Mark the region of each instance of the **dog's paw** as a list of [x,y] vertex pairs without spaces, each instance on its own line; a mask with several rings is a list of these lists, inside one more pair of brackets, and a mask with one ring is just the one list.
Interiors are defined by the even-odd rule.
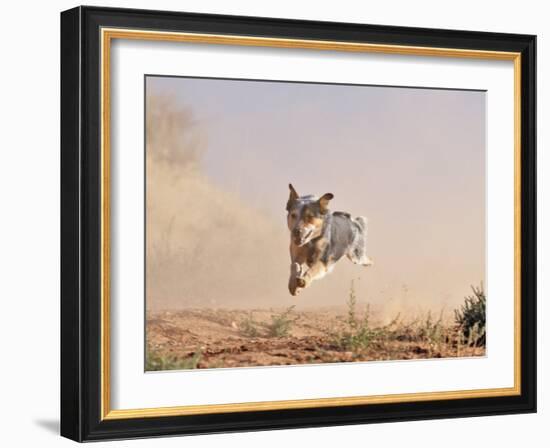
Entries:
[[297,296],[300,292],[302,288],[300,288],[297,281],[297,277],[293,276],[291,276],[289,280],[288,287],[289,293],[293,296]]
[[289,291],[292,296],[296,296],[299,295],[303,288],[297,286],[296,282],[295,281],[293,285],[289,285]]
[[291,275],[295,278],[300,277],[302,273],[302,267],[299,263],[295,262],[291,264]]
[[367,257],[366,256],[366,260],[363,264],[363,266],[369,267],[374,265],[374,261],[371,258]]
[[295,262],[291,264],[291,273],[288,287],[291,295],[296,296],[301,292],[301,290],[307,287],[307,283],[305,278],[303,277],[304,271],[304,267],[298,263]]

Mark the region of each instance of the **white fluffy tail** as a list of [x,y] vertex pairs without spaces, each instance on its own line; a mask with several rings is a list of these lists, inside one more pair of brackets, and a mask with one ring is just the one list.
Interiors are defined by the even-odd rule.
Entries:
[[354,220],[361,229],[361,230],[366,231],[368,222],[367,218],[362,216],[360,216],[355,218],[354,219]]

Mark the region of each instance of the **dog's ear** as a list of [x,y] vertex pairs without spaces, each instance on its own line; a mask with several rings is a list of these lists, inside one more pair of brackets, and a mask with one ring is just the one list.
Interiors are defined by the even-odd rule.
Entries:
[[333,199],[334,195],[331,193],[326,193],[318,200],[321,213],[325,214],[328,210],[328,207],[329,201]]
[[292,184],[289,184],[289,188],[290,192],[288,201],[287,202],[286,210],[289,211],[292,207],[294,203],[299,197],[298,193],[297,193]]

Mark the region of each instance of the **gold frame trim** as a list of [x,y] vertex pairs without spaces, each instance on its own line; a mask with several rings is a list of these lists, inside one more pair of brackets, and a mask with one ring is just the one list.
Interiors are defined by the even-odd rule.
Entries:
[[[521,265],[521,114],[521,53],[429,47],[292,39],[189,33],[149,31],[131,29],[101,28],[101,41],[101,199],[101,348],[101,403],[100,408],[101,420],[192,415],[235,412],[293,409],[438,400],[512,396],[521,394],[521,319]],[[266,47],[306,49],[329,51],[362,52],[422,56],[469,58],[478,59],[507,60],[514,62],[514,263],[515,290],[514,294],[514,387],[504,388],[364,396],[293,400],[270,401],[207,405],[195,405],[116,410],[110,409],[110,376],[110,193],[110,52],[112,39],[123,39]]]

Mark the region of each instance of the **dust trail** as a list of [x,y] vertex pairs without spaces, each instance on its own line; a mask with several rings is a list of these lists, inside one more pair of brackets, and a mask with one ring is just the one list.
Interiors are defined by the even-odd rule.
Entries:
[[253,208],[248,206],[238,197],[215,186],[201,171],[201,157],[205,143],[205,135],[189,110],[178,108],[167,98],[148,96],[147,101],[147,194],[146,199],[147,309],[182,308],[193,306],[228,307],[266,306],[279,303],[281,298],[286,299],[287,255],[288,245],[284,229]]

